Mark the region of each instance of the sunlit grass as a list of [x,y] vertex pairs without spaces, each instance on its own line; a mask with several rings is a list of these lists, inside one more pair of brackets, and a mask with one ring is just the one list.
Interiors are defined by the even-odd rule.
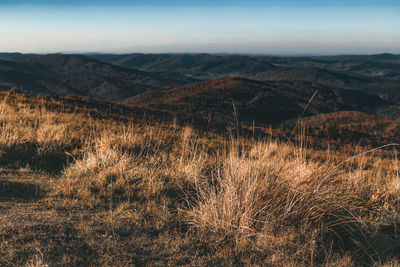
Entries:
[[[238,257],[242,263],[280,265],[305,265],[316,264],[345,266],[355,264],[360,260],[364,263],[387,264],[386,266],[397,266],[399,255],[392,252],[399,248],[396,239],[400,218],[400,194],[399,161],[395,159],[382,159],[364,154],[355,157],[342,164],[328,152],[324,155],[306,148],[270,139],[258,141],[237,137],[227,138],[213,134],[201,133],[192,127],[132,120],[128,122],[93,118],[84,113],[74,113],[51,110],[40,104],[33,105],[17,99],[10,100],[6,96],[0,104],[0,139],[1,163],[4,168],[22,168],[28,166],[31,170],[50,171],[52,178],[42,183],[48,186],[48,201],[72,210],[77,207],[98,212],[110,211],[104,219],[114,232],[117,227],[125,227],[120,221],[124,214],[146,229],[157,229],[173,242],[174,235],[182,237],[183,243],[201,244],[206,247],[201,256],[212,262],[213,255],[204,251],[212,251],[228,262],[228,257]],[[54,168],[43,168],[43,164],[51,164],[57,154],[64,155]],[[27,265],[36,267],[43,258],[32,258]],[[385,240],[386,248],[374,241],[378,237]],[[51,262],[52,255],[45,255],[46,262]],[[224,250],[230,250],[229,254],[222,256]],[[22,157],[28,153],[29,158]]]

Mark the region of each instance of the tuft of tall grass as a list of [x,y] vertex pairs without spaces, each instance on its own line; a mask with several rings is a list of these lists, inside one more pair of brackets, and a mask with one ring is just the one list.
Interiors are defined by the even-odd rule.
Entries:
[[95,140],[93,144],[84,149],[84,153],[81,159],[75,161],[63,171],[64,178],[60,187],[61,193],[65,196],[72,198],[77,198],[89,200],[104,199],[109,199],[116,198],[129,200],[135,191],[139,179],[136,175],[136,166],[133,156],[113,146],[107,138],[100,138]]
[[249,244],[274,253],[283,252],[300,257],[312,262],[318,254],[321,259],[323,253],[329,250],[329,246],[332,242],[346,246],[346,240],[352,240],[363,248],[365,253],[369,253],[362,244],[366,242],[365,232],[388,223],[386,215],[390,214],[389,209],[399,209],[393,206],[398,200],[398,191],[394,190],[393,183],[397,184],[398,177],[386,172],[377,166],[368,170],[363,170],[361,165],[351,170],[337,169],[332,161],[319,162],[304,156],[302,149],[270,141],[257,143],[250,150],[240,150],[238,145],[233,145],[221,159],[223,164],[212,173],[214,184],[200,183],[197,187],[198,200],[188,212],[191,224],[203,233],[211,233],[224,236],[233,242],[238,249],[245,249]]
[[193,188],[196,181],[203,177],[207,158],[206,154],[197,141],[197,137],[194,131],[189,127],[184,128],[172,136],[169,128],[157,128],[146,126],[137,132],[130,126],[113,129],[105,129],[93,139],[89,139],[82,149],[82,153],[68,166],[62,171],[62,177],[57,186],[57,194],[72,199],[81,200],[82,203],[88,202],[92,205],[106,204],[109,200],[128,201],[143,199],[150,199],[154,196],[159,196],[163,194],[175,194],[175,197],[182,197],[187,193],[184,189]]

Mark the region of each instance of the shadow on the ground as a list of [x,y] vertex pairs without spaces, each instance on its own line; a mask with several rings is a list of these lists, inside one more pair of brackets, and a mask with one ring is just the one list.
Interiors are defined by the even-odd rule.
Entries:
[[0,154],[0,165],[9,168],[19,168],[28,166],[34,170],[41,170],[50,173],[58,173],[64,168],[67,163],[69,157],[63,150],[57,151],[48,151],[44,153],[40,153],[37,149],[35,145],[31,143],[27,143],[17,146],[11,146],[1,147],[2,156]]
[[[0,266],[21,266],[21,262],[27,262],[33,255],[37,255],[39,251],[45,251],[43,254],[44,261],[51,266],[100,266],[99,260],[99,255],[92,247],[93,245],[87,243],[88,240],[81,233],[68,223],[64,223],[60,222],[60,224],[48,224],[44,223],[26,226],[21,228],[9,228],[4,230],[3,237],[3,242],[6,241],[8,250],[12,250],[14,253],[7,253],[7,249],[0,251]],[[30,243],[33,238],[35,241],[34,246]],[[97,244],[103,244],[105,240],[101,240]]]
[[[322,251],[334,251],[340,254],[344,251],[351,251],[355,260],[357,259],[359,266],[370,266],[374,265],[374,262],[390,262],[391,259],[400,258],[400,243],[398,230],[400,226],[400,224],[396,223],[389,225],[378,230],[366,229],[355,223],[348,223],[348,224],[340,226],[334,229],[335,230],[325,237],[324,241],[331,240],[325,244],[331,244],[329,248],[325,247]],[[324,259],[320,257],[321,263],[322,263]]]
[[39,199],[43,197],[44,195],[44,190],[40,188],[40,186],[34,184],[17,182],[3,181],[0,180],[0,201],[3,200],[16,199],[24,201],[30,201]]

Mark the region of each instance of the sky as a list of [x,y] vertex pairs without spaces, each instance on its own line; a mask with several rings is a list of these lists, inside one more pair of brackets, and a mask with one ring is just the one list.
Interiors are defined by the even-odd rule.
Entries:
[[68,53],[130,53],[134,52],[155,53],[171,53],[192,52],[258,54],[277,55],[317,55],[352,54],[400,53],[400,0],[230,0],[67,0],[0,0],[0,52],[47,53],[59,52]]

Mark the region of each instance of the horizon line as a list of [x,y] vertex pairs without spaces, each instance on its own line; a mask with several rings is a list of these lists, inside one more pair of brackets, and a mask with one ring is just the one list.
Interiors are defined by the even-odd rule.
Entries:
[[123,52],[107,52],[109,51],[101,52],[89,52],[69,51],[47,52],[29,52],[7,51],[0,51],[0,54],[19,54],[26,55],[30,54],[39,55],[52,55],[56,54],[69,55],[94,55],[98,54],[121,55],[128,55],[135,54],[152,55],[150,54],[159,55],[163,54],[172,55],[199,55],[204,54],[225,56],[223,55],[255,56],[288,57],[310,57],[327,56],[325,57],[333,56],[331,57],[340,56],[364,56],[385,55],[389,55],[400,56],[400,52],[398,53],[387,52],[371,53],[359,53],[361,54],[353,53],[346,53],[336,54],[330,53],[322,54],[316,54],[298,53],[300,54],[292,53],[288,54],[270,53],[252,53],[218,52],[190,52],[186,51],[178,52]]

